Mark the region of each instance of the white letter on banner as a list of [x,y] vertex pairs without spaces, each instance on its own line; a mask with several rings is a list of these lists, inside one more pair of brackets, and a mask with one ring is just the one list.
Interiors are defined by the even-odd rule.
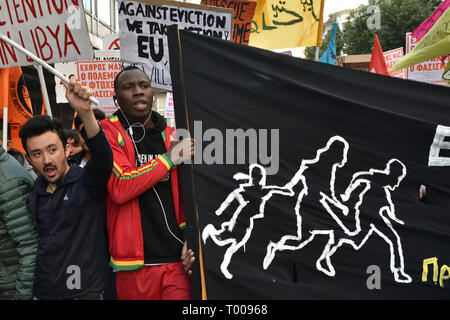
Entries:
[[436,129],[436,132],[433,143],[431,146],[429,156],[429,160],[428,167],[435,166],[441,167],[444,166],[450,166],[450,157],[440,157],[439,154],[441,149],[450,150],[450,142],[444,141],[445,137],[450,137],[450,127],[443,126],[439,124]]

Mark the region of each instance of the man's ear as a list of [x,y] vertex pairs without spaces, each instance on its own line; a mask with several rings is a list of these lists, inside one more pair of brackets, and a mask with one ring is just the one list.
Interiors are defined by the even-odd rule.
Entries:
[[113,100],[116,106],[118,106],[117,96],[114,94],[113,96]]

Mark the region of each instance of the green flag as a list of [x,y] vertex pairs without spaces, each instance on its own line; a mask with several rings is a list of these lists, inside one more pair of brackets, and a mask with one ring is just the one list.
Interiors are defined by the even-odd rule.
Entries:
[[450,52],[450,8],[448,8],[442,15],[425,36],[421,40],[414,49],[397,62],[390,71],[391,73],[395,71],[403,69],[416,64],[449,54]]

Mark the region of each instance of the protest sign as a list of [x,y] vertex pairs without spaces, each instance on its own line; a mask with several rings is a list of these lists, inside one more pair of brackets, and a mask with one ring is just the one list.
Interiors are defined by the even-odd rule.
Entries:
[[307,299],[449,299],[450,181],[448,177],[450,158],[448,139],[450,135],[449,88],[344,68],[322,63],[295,58],[248,46],[238,46],[228,42],[181,31],[176,34],[169,33],[171,65],[178,137],[191,135],[195,140],[194,166],[179,166],[187,226],[188,247],[199,253],[192,279],[194,295],[213,299],[284,300]]
[[[120,60],[120,50],[94,50],[94,61],[116,61]],[[74,75],[80,78],[77,70],[77,66],[76,62],[68,62],[64,63],[55,63],[55,69],[67,77]],[[55,86],[56,96],[56,103],[69,103],[65,97],[65,90],[64,85],[60,84],[60,80],[55,77],[55,81],[56,87]],[[98,107],[103,110],[105,108],[111,109],[115,107],[111,100],[106,105],[103,99]]]
[[118,2],[119,8],[119,31],[121,48],[127,50],[121,50],[121,57],[124,64],[137,64],[141,66],[150,79],[153,87],[170,90],[172,86],[170,72],[169,55],[167,41],[167,25],[176,24],[180,27],[178,28],[205,35],[226,40],[231,40],[231,34],[233,10],[224,8],[210,7],[172,1],[142,0],[141,2],[122,0]]
[[119,34],[110,34],[108,35],[107,35],[102,38],[103,44],[103,49],[106,50],[120,50],[120,43]]
[[[80,0],[61,0],[57,1],[35,0],[22,1],[12,0],[3,0],[0,6],[0,32],[44,61],[44,62],[51,63],[92,59],[92,50],[83,9]],[[0,41],[0,67],[23,66],[32,64],[33,60],[25,56],[4,41]]]
[[[445,68],[445,65],[438,56],[434,59],[419,63],[409,66],[406,70],[406,78],[412,80],[447,86],[449,85],[442,79],[442,75]],[[411,33],[406,33],[406,52],[407,54],[413,50],[419,42],[416,38],[412,37]],[[449,61],[448,57],[445,61]]]
[[172,92],[167,92],[166,96],[166,100],[164,114],[164,118],[169,119],[174,119],[174,109],[173,100],[173,96]]
[[256,2],[251,1],[237,0],[202,0],[200,4],[205,5],[234,9],[234,13],[232,41],[237,43],[244,44],[248,45],[252,24],[252,21],[254,14],[256,6]]
[[[403,47],[395,49],[383,53],[384,55],[387,69],[390,70],[396,62],[402,58],[403,56]],[[390,74],[394,77],[405,79],[405,69],[401,69]]]
[[77,62],[77,71],[78,77],[83,86],[87,86],[93,90],[93,96],[98,99],[99,103],[98,108],[105,112],[106,116],[114,113],[117,109],[112,98],[114,95],[114,79],[121,69],[121,62],[116,60],[117,61],[87,61]]

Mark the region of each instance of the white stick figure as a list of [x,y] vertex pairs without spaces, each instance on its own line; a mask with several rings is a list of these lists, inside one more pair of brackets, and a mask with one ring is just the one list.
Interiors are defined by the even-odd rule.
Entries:
[[[254,220],[264,218],[265,205],[274,193],[290,196],[295,195],[290,185],[281,188],[277,186],[266,186],[266,172],[264,168],[257,164],[251,164],[249,168],[249,174],[238,173],[233,177],[237,180],[247,180],[247,182],[240,184],[238,188],[231,192],[215,213],[219,216],[230,207],[233,202],[237,201],[239,205],[233,214],[231,219],[221,224],[220,229],[216,229],[212,224],[208,224],[203,230],[202,235],[203,242],[205,243],[209,236],[218,246],[229,246],[224,255],[223,261],[221,265],[221,270],[226,278],[230,279],[234,276],[229,272],[228,267],[235,252],[244,246],[250,237],[254,226]],[[252,203],[252,207],[258,207],[257,211],[249,209],[249,203]],[[239,227],[235,228],[237,224]]]

